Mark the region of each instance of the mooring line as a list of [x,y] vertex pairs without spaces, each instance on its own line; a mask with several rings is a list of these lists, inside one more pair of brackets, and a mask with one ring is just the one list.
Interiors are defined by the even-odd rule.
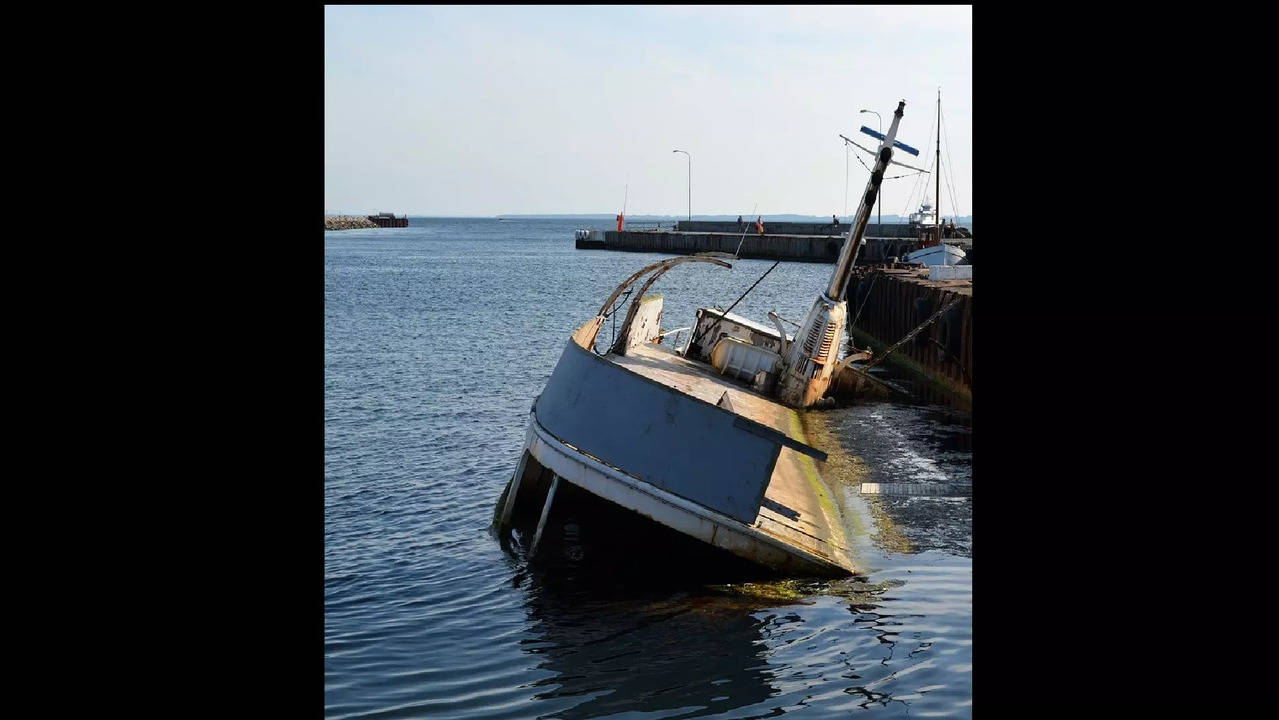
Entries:
[[929,325],[935,321],[960,301],[964,297],[956,292],[949,302],[918,326],[901,339],[885,350],[883,354],[877,355],[867,365],[860,369],[861,372],[866,372],[889,354],[908,341]]
[[703,332],[694,336],[687,347],[691,348],[696,345],[697,341],[713,328],[718,327],[719,324],[732,309],[780,263],[780,258],[764,273],[726,310],[721,313],[719,318]]

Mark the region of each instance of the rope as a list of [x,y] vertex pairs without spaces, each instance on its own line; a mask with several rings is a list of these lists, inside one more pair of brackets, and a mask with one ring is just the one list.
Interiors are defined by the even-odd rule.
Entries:
[[955,184],[953,172],[954,168],[954,164],[949,153],[949,148],[950,142],[944,126],[944,109],[941,113],[943,138],[945,139],[945,149],[948,163],[947,168],[950,180],[949,187],[953,204],[955,217],[959,216],[959,206],[957,201]]
[[[903,178],[921,174],[927,171],[922,171],[922,170],[914,173],[908,173],[903,175],[895,176],[888,176],[881,179],[887,180]],[[858,158],[859,162],[869,171],[873,172],[870,167],[866,165],[864,161],[859,157]]]
[[[908,196],[902,215],[905,216],[909,213],[916,190],[919,188],[920,182],[917,180]],[[927,143],[925,143],[925,147],[932,144],[934,124],[935,124],[936,120],[930,112],[930,132]]]
[[698,340],[713,328],[717,328],[719,324],[728,313],[775,268],[780,262],[780,258],[767,270],[726,310],[721,315],[712,325],[707,326],[706,330],[701,333],[695,334],[687,347],[691,347],[697,344]]
[[[735,260],[739,257],[740,249],[744,241],[744,239],[749,228],[750,227],[743,222],[743,233],[734,255]],[[751,214],[756,214],[758,204],[756,203],[752,210]]]
[[[611,338],[609,348],[611,349],[616,340],[616,332],[615,313],[626,301],[635,289],[633,288],[627,290],[616,302],[613,307],[604,314],[604,318],[613,318],[610,324],[611,330]],[[602,356],[606,355],[608,351],[601,353],[594,347],[591,348],[597,355]]]
[[935,321],[948,311],[962,299],[963,295],[955,294],[949,302],[918,326],[901,339],[885,350],[883,354],[875,356],[872,361],[861,369],[862,372],[866,372],[891,353],[903,344],[908,341],[929,325]]

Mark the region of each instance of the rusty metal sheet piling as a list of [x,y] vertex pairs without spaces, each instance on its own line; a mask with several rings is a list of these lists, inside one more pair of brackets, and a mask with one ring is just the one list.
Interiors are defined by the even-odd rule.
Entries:
[[863,305],[854,327],[850,313],[849,334],[863,344],[869,343],[877,354],[904,337],[935,312],[956,299],[955,305],[917,335],[888,356],[887,361],[909,370],[949,389],[970,400],[972,391],[972,280],[927,280],[926,271],[878,266],[857,269],[850,281],[848,295],[851,304]]

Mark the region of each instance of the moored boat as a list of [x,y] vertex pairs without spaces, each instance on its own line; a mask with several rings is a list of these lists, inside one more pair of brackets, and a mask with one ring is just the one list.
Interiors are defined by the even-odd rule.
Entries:
[[923,264],[927,266],[942,265],[958,265],[966,256],[964,250],[956,245],[946,244],[938,244],[920,248],[902,257],[903,262]]

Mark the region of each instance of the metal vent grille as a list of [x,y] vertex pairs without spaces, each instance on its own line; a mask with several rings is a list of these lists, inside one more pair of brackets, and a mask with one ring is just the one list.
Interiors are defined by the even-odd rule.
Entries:
[[820,346],[819,353],[814,359],[823,362],[828,357],[833,343],[836,330],[836,325],[832,322],[827,322]]
[[806,356],[812,357],[813,350],[817,343],[823,326],[815,324],[810,329],[810,331],[803,345]]

